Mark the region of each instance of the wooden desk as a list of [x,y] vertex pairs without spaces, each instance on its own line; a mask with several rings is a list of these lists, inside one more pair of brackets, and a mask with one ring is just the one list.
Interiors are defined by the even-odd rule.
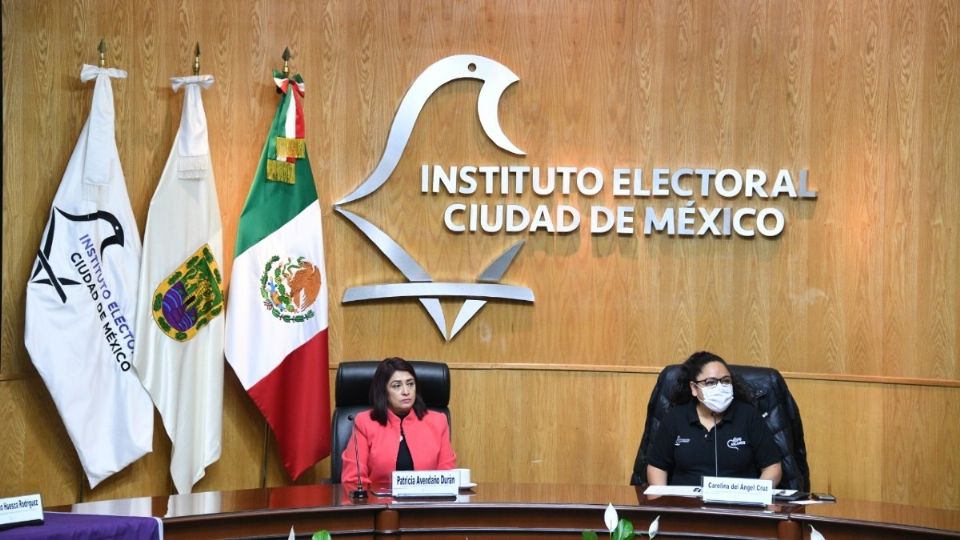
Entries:
[[302,539],[323,528],[336,538],[405,539],[435,539],[580,538],[581,530],[592,529],[605,533],[602,516],[608,503],[613,503],[621,517],[631,520],[638,530],[645,531],[653,519],[660,515],[660,538],[678,538],[670,533],[685,533],[687,538],[755,538],[797,540],[808,537],[810,523],[829,538],[907,538],[960,537],[960,512],[925,509],[849,501],[817,506],[776,505],[761,509],[721,505],[705,505],[695,499],[676,497],[647,498],[634,486],[511,485],[483,484],[453,500],[403,502],[371,495],[368,501],[352,503],[342,485],[310,485],[82,503],[63,508],[72,512],[151,516],[163,517],[165,534],[168,539],[217,538],[286,538],[292,524]]
[[954,511],[895,504],[841,499],[837,504],[822,504],[797,507],[790,514],[790,519],[802,525],[805,539],[809,533],[811,524],[829,540],[863,539],[944,538],[960,538],[960,511]]
[[704,507],[698,500],[678,497],[666,497],[655,500],[648,499],[634,486],[509,485],[481,485],[475,491],[462,496],[455,502],[412,503],[390,502],[388,506],[396,521],[379,530],[404,539],[439,538],[479,539],[492,538],[580,538],[583,529],[591,529],[606,534],[602,516],[609,502],[617,508],[619,516],[630,520],[638,530],[646,530],[652,521],[660,516],[660,534],[668,531],[694,533],[701,537],[722,534],[745,538],[777,538],[800,540],[800,530],[796,524],[789,522],[787,509],[775,506],[764,509],[724,506]]

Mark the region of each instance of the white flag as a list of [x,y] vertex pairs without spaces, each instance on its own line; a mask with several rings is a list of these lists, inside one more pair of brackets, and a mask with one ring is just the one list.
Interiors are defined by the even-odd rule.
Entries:
[[223,372],[224,304],[220,266],[222,259],[222,230],[215,182],[209,152],[206,120],[200,91],[214,83],[211,75],[172,78],[174,91],[184,86],[185,94],[180,126],[167,162],[151,202],[146,226],[136,322],[139,333],[134,360],[135,369],[161,415],[165,429],[172,443],[171,475],[178,493],[189,493],[193,485],[204,476],[205,467],[219,459],[221,451]]
[[91,488],[152,450],[153,410],[150,399],[131,368],[136,334],[134,321],[141,246],[118,155],[115,136],[113,95],[110,78],[125,78],[126,72],[84,65],[80,77],[85,82],[96,78],[90,115],[83,128],[54,199],[33,270],[28,281],[26,299],[25,344],[33,362],[49,390],[74,445]]

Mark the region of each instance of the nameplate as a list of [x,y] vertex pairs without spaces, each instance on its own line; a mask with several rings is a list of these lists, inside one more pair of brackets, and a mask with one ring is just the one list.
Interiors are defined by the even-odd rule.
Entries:
[[27,495],[0,499],[0,529],[11,527],[16,525],[29,524],[38,524],[43,523],[43,512],[40,494]]
[[392,476],[392,497],[412,497],[457,496],[459,492],[459,481],[458,474],[453,471],[393,471]]
[[731,477],[704,477],[701,493],[703,502],[767,505],[772,504],[773,490],[772,482],[768,480],[735,478]]

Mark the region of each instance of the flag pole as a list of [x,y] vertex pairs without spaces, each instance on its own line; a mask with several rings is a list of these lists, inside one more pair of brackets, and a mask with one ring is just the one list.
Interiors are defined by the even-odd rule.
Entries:
[[[285,48],[281,56],[283,60],[283,65],[282,72],[285,79],[290,79],[289,60],[293,57],[289,50],[289,47],[285,47]],[[282,94],[283,91],[279,86],[275,89],[278,94]]]
[[98,67],[103,68],[105,67],[105,57],[106,47],[104,38],[101,38],[100,42],[97,48],[99,54]]
[[[265,416],[264,421],[265,430],[264,433],[264,443],[263,447],[264,451],[263,458],[263,464],[261,470],[261,486],[266,487],[269,450],[269,437],[271,429],[272,429]],[[285,78],[289,78],[289,60],[292,56],[289,50],[286,46],[281,56],[283,60],[283,65],[282,72]],[[281,89],[277,86],[276,93],[282,93]]]
[[196,42],[195,53],[193,65],[193,75],[195,76],[199,75],[200,71],[200,51],[199,42]]

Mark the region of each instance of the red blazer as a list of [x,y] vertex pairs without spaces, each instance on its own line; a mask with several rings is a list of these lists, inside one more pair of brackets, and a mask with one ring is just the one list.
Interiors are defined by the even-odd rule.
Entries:
[[[377,483],[391,483],[391,474],[395,469],[400,443],[400,418],[387,409],[387,424],[383,426],[371,418],[371,410],[356,415],[354,432],[342,454],[341,484],[357,484],[357,461],[354,446],[358,446],[361,479],[364,484]],[[448,422],[445,414],[429,410],[420,420],[412,410],[403,421],[404,432],[416,470],[448,470],[456,467],[456,456],[451,447]]]

